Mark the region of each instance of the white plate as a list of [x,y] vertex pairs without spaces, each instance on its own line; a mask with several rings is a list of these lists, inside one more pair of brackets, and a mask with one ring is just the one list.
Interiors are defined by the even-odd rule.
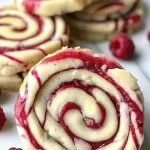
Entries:
[[[145,20],[146,24],[144,29],[140,32],[134,35],[133,38],[137,48],[137,56],[134,60],[128,61],[119,61],[125,68],[134,74],[137,78],[144,94],[145,100],[145,140],[143,146],[141,150],[150,150],[150,46],[147,40],[147,32],[149,28],[150,30],[150,0],[145,0],[146,19]],[[17,93],[10,92],[6,92],[2,91],[2,95],[0,98],[0,106],[2,106],[3,107],[7,117],[7,122],[5,126],[1,132],[0,130],[0,150],[7,150],[11,147],[23,148],[23,144],[18,136],[15,124],[14,115],[14,106],[17,95]],[[109,43],[105,42],[101,44],[96,44],[82,43],[81,46],[82,46],[94,49],[93,50],[107,54],[108,56],[112,56],[111,55],[108,48],[108,44]],[[10,3],[13,1],[11,0],[0,0],[0,7],[4,4]]]

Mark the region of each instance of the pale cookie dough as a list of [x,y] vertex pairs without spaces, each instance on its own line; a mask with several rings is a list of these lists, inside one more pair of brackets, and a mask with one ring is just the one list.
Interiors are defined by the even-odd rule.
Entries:
[[50,18],[43,17],[33,16],[29,14],[21,12],[18,12],[18,11],[15,5],[12,5],[1,8],[0,9],[0,64],[0,76],[15,76],[18,74],[16,73],[25,72],[28,70],[43,58],[47,55],[54,52],[59,49],[60,49],[64,46],[68,45],[69,41],[68,34],[68,28],[66,24],[62,18],[58,16]]
[[15,75],[7,76],[0,76],[0,86],[3,90],[18,91],[19,91],[19,89],[25,77],[27,76],[28,72],[23,72]]
[[94,2],[99,1],[97,0],[15,0],[16,3],[19,9],[19,10],[24,11],[38,15],[45,16],[50,16],[61,15],[63,14],[72,12],[81,10],[86,6]]
[[102,54],[95,53],[87,49],[82,49],[78,47],[76,48],[64,48],[61,50],[48,56],[42,60],[34,67],[30,71],[27,78],[24,81],[20,89],[15,108],[15,114],[17,127],[20,137],[24,143],[26,149],[33,150],[139,150],[143,142],[144,137],[143,128],[144,121],[143,104],[143,96],[139,86],[135,77],[127,71],[122,68],[117,62]]
[[70,26],[71,28],[71,32],[72,36],[82,40],[95,41],[101,41],[111,39],[117,34],[120,33],[124,33],[128,35],[130,35],[141,28],[143,21],[143,14],[144,16],[143,5],[141,1],[142,0],[127,0],[116,2],[108,0],[109,1],[99,2],[89,6],[82,11],[66,15],[65,17],[66,21]]
[[16,74],[17,75],[7,76],[0,76],[0,87],[5,90],[7,90],[18,91],[20,87],[23,80],[20,76]]

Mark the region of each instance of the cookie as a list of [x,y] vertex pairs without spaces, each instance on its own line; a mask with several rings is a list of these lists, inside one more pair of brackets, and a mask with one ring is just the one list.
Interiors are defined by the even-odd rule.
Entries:
[[7,77],[16,75],[21,72],[25,72],[27,71],[38,62],[47,55],[54,52],[55,51],[62,48],[64,46],[68,45],[69,40],[68,35],[68,28],[64,21],[61,17],[58,16],[50,18],[35,16],[26,13],[20,12],[19,13],[15,5],[11,5],[0,9],[0,65],[0,79],[2,75]]
[[0,133],[5,124],[7,120],[4,112],[2,107],[0,105]]
[[83,40],[96,41],[101,41],[111,39],[117,34],[119,33],[123,33],[129,35],[134,32],[140,29],[142,25],[143,19],[143,6],[141,0],[127,0],[116,2],[108,0],[103,2],[98,2],[89,6],[82,11],[70,14],[65,16],[67,23],[70,25],[71,29],[71,35],[75,37]]
[[7,90],[18,91],[20,87],[23,80],[20,76],[16,74],[17,75],[5,76],[0,76],[0,87],[5,90]]
[[19,89],[25,77],[27,76],[28,72],[22,72],[14,75],[6,76],[0,76],[0,86],[3,90],[18,91],[19,91]]
[[45,16],[50,16],[61,15],[63,14],[72,12],[81,10],[86,6],[94,2],[99,0],[41,0],[16,0],[16,3],[18,7],[21,11],[24,11],[38,15]]
[[20,90],[15,107],[15,114],[18,132],[27,149],[64,150],[111,150],[109,149],[118,150],[139,150],[143,141],[144,136],[143,133],[143,97],[135,77],[125,70],[115,61],[101,54],[94,53],[87,49],[83,49],[79,48],[66,48],[46,57],[39,63],[31,69]]

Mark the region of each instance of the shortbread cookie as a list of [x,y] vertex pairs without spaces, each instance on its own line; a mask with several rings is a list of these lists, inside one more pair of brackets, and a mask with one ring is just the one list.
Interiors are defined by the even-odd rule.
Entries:
[[67,13],[81,10],[86,6],[98,0],[16,0],[16,3],[18,7],[21,11],[24,11],[38,15],[44,16],[48,16],[61,15]]
[[139,150],[143,141],[144,136],[143,133],[143,97],[135,77],[125,70],[115,61],[101,54],[92,53],[90,50],[77,48],[70,48],[68,49],[64,48],[64,49],[46,57],[34,67],[31,70],[21,87],[20,92],[15,107],[15,114],[18,132],[27,149],[42,150],[120,150]]
[[47,18],[43,17],[33,16],[29,14],[21,12],[18,12],[18,11],[14,5],[10,6],[12,7],[2,8],[0,10],[0,64],[0,76],[6,76],[15,75],[20,72],[23,72],[28,70],[40,60],[48,54],[53,52],[68,44],[68,30],[67,26],[62,18],[58,16],[51,18]]
[[147,36],[149,43],[150,41],[150,31],[149,30]]
[[110,39],[115,35],[119,33],[124,33],[128,35],[138,30],[142,26],[143,18],[143,6],[141,0],[125,0],[117,2],[112,1],[108,0],[109,1],[99,2],[89,6],[82,11],[67,15],[66,16],[66,20],[69,25],[70,25],[71,29],[71,34],[76,37],[80,39],[94,41],[100,41]]
[[0,76],[0,86],[3,90],[18,91],[19,91],[19,89],[25,77],[27,76],[28,72],[21,72],[23,73],[14,74],[16,75],[6,76]]
[[16,75],[6,76],[0,76],[0,87],[4,90],[18,91],[22,83],[23,79],[17,74]]

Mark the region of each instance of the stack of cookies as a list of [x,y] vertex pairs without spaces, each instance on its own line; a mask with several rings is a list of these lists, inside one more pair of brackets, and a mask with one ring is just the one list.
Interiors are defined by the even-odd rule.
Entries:
[[65,17],[67,22],[70,26],[71,27],[72,35],[78,38],[83,40],[94,41],[101,41],[110,39],[119,33],[123,33],[129,35],[134,32],[138,30],[142,26],[143,14],[143,5],[141,0],[99,0],[99,1],[92,4],[88,6],[84,9],[81,11],[70,14]]
[[45,17],[34,15],[32,15],[29,13],[19,11],[16,5],[15,4],[7,6],[0,9],[0,87],[4,89],[13,90],[18,90],[21,84],[24,77],[29,70],[33,66],[43,58],[49,54],[55,51],[60,49],[64,46],[67,46],[69,41],[68,34],[68,28],[65,22],[62,17],[58,16],[50,17]]
[[[123,1],[115,0],[117,1],[111,0],[51,0],[15,0],[14,4],[0,8],[0,88],[10,90],[18,90],[24,78],[30,69],[37,63],[42,59],[49,54],[54,52],[69,44],[69,34],[73,37],[84,40],[95,41],[99,41],[106,40],[112,38],[116,34],[122,32],[128,34],[138,30],[142,24],[143,13],[143,9],[141,0],[121,0]],[[69,32],[68,25],[70,26],[70,32]]]

